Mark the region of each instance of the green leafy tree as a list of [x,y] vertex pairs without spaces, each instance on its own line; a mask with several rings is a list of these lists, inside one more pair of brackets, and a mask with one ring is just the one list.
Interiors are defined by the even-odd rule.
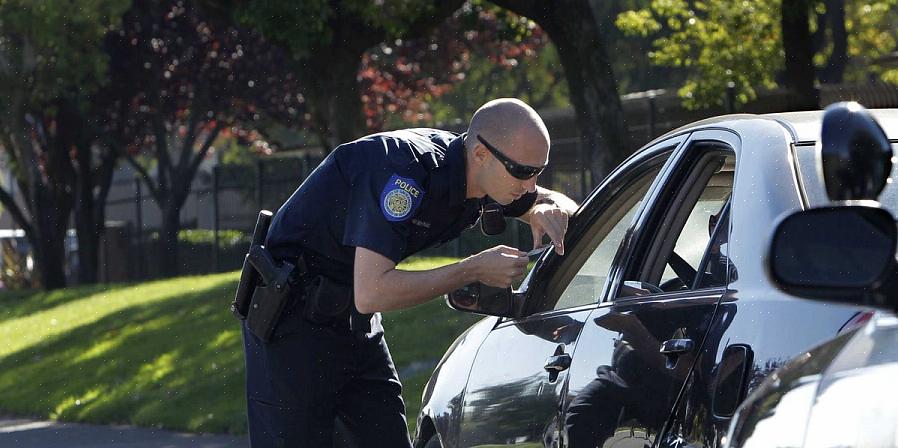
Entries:
[[[623,12],[617,18],[616,25],[627,34],[654,38],[654,50],[648,55],[655,64],[686,69],[689,76],[678,92],[688,107],[698,108],[723,103],[728,84],[735,86],[737,103],[744,103],[756,97],[758,89],[785,85],[805,99],[812,95],[815,79],[828,82],[841,82],[848,57],[861,61],[879,57],[896,49],[894,30],[898,24],[895,0],[846,3],[842,0],[763,0],[748,2],[732,2],[724,0],[708,0],[700,2],[681,0],[652,0],[647,7]],[[848,79],[858,79],[872,70],[886,80],[893,79],[893,71],[871,68],[862,63],[855,70],[845,74]]]
[[736,86],[738,102],[743,103],[755,97],[757,87],[771,88],[775,86],[774,76],[777,68],[782,66],[782,47],[779,35],[779,23],[775,0],[766,0],[754,2],[734,2],[723,0],[710,0],[693,4],[683,0],[653,0],[649,8],[625,12],[618,16],[617,24],[624,32],[644,36],[658,36],[654,41],[654,49],[648,56],[655,64],[688,69],[689,77],[679,91],[686,106],[693,108],[722,103],[727,86],[731,82]]
[[33,249],[41,283],[47,290],[65,286],[64,263],[64,242],[70,214],[79,199],[92,194],[94,187],[92,173],[95,168],[90,156],[94,150],[85,112],[89,109],[89,98],[104,82],[107,72],[107,61],[100,44],[104,35],[116,25],[128,2],[120,0],[97,0],[86,2],[58,2],[47,0],[5,0],[0,3],[0,142],[24,199],[20,205],[8,191],[0,187],[0,201],[20,227],[24,230]]

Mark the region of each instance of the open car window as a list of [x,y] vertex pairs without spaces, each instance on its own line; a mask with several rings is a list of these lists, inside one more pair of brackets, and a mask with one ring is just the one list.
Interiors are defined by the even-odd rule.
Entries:
[[735,154],[728,146],[717,142],[695,142],[686,150],[690,153],[677,167],[666,182],[662,196],[648,213],[647,223],[634,253],[638,255],[626,272],[617,297],[628,297],[725,286],[727,281],[726,245],[729,227],[728,201],[732,192],[735,169]]
[[561,265],[549,281],[541,310],[555,310],[597,303],[601,298],[612,268],[612,264],[621,245],[624,241],[643,202],[647,192],[657,177],[674,147],[670,147],[669,151],[647,163],[651,166],[618,187],[610,198],[596,202],[596,206],[603,208],[599,213],[592,216],[582,237],[569,247]]

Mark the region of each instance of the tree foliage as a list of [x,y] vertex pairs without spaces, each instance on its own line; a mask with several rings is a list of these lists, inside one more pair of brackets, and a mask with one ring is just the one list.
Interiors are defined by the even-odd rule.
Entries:
[[289,68],[285,53],[267,41],[257,31],[211,21],[192,3],[176,0],[165,0],[154,2],[138,2],[123,18],[121,31],[108,34],[107,43],[113,69],[108,95],[110,115],[108,121],[110,132],[127,151],[127,159],[143,178],[163,215],[163,240],[171,260],[169,274],[176,274],[177,234],[180,227],[180,213],[200,164],[213,151],[215,139],[224,133],[248,142],[258,139],[257,129],[267,119],[275,119],[283,123],[301,126],[307,117],[304,98],[299,92],[297,79]]
[[679,92],[688,108],[722,103],[728,83],[734,83],[737,93],[737,101],[743,103],[755,97],[757,87],[774,88],[776,70],[782,66],[782,49],[776,0],[737,2],[725,0],[710,0],[692,3],[682,0],[653,0],[649,8],[624,12],[618,17],[617,24],[624,32],[646,36],[657,35],[649,58],[658,65],[686,68],[690,74]]
[[[687,106],[694,108],[723,103],[727,86],[732,83],[736,89],[737,103],[744,103],[756,97],[757,89],[777,87],[784,65],[783,31],[779,21],[783,13],[804,3],[785,0],[768,0],[732,2],[725,0],[709,0],[694,2],[683,0],[653,0],[645,7],[620,13],[616,21],[617,26],[628,34],[654,38],[654,49],[648,55],[655,64],[686,69],[689,76],[679,91]],[[870,2],[853,2],[813,0],[809,2],[811,10],[808,26],[816,42],[814,60],[819,70],[828,62],[835,48],[832,30],[825,28],[822,18],[828,10],[844,4],[846,11],[844,22],[848,32],[848,55],[861,63],[896,50],[894,30],[898,24],[897,0],[881,0]],[[885,79],[893,79],[893,71],[856,64],[856,69],[846,74],[848,78],[859,79],[869,70],[875,70]]]
[[88,110],[90,97],[104,83],[108,62],[99,45],[104,35],[115,27],[128,2],[121,0],[95,0],[75,3],[44,0],[28,1],[7,0],[0,3],[0,142],[25,202],[18,203],[9,190],[0,187],[0,200],[20,227],[24,229],[34,251],[43,286],[50,289],[64,286],[64,238],[72,208],[81,192],[92,194],[93,185],[80,184],[79,179],[89,179],[94,167],[91,161],[90,131],[83,114]]
[[358,137],[365,130],[365,118],[362,111],[360,86],[357,80],[362,56],[367,50],[383,42],[422,36],[426,34],[461,6],[463,0],[440,1],[432,0],[388,0],[380,2],[349,0],[334,2],[319,0],[298,3],[290,0],[257,0],[245,3],[206,0],[210,3],[233,10],[239,21],[260,30],[266,37],[284,46],[294,58],[293,66],[300,79],[309,102],[317,132],[326,147],[333,147],[342,142]]
[[467,3],[428,36],[410,39],[399,39],[379,45],[364,53],[359,76],[367,127],[372,130],[411,124],[415,125],[449,121],[468,116],[484,102],[498,96],[518,97],[537,107],[559,104],[565,93],[562,69],[550,47],[548,36],[532,21],[496,7],[475,3]]

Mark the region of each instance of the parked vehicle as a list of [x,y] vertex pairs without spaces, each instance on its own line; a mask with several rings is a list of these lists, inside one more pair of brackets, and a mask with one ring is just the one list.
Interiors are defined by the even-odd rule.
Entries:
[[[545,251],[517,291],[497,290],[474,285],[449,296],[450,307],[490,315],[465,331],[446,352],[425,389],[415,440],[415,447],[537,446],[558,447],[718,446],[740,401],[769,374],[795,355],[855,326],[864,310],[856,304],[827,304],[799,299],[776,289],[764,271],[767,241],[777,219],[784,214],[826,204],[827,200],[816,169],[814,145],[820,134],[821,111],[756,116],[732,115],[697,122],[657,138],[626,160],[589,195],[570,223],[563,256]],[[898,138],[898,110],[872,111],[892,139]],[[894,185],[887,186],[883,201],[898,209]]]
[[797,357],[768,377],[738,410],[727,437],[729,447],[894,447],[898,446],[898,332],[898,267],[895,250],[898,239],[895,217],[875,201],[891,172],[893,151],[874,121],[855,105],[843,105],[827,111],[823,129],[836,128],[835,143],[829,140],[825,131],[820,160],[827,191],[834,205],[798,212],[785,218],[775,230],[768,259],[770,274],[775,284],[789,294],[819,300],[870,306],[881,310],[865,325],[833,339]]

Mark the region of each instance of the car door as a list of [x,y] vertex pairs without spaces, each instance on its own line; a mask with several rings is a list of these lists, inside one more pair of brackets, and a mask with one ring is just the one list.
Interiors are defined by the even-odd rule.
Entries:
[[664,430],[669,414],[693,364],[726,285],[729,273],[726,252],[728,225],[728,207],[735,170],[735,136],[725,131],[701,131],[692,134],[673,159],[671,166],[652,193],[628,238],[624,240],[606,285],[605,300],[585,321],[575,353],[563,402],[562,444],[572,447],[643,447],[655,445],[657,436]]
[[[817,152],[813,141],[789,146],[785,141],[779,148],[755,137],[771,134],[760,132],[754,126],[743,133],[739,176],[734,187],[730,239],[733,243],[729,249],[730,281],[705,338],[701,351],[671,416],[664,446],[722,446],[731,418],[742,401],[768,375],[798,355],[835,336],[858,326],[869,317],[869,310],[850,304],[826,303],[801,299],[778,290],[771,284],[764,271],[769,233],[779,218],[804,207],[819,207],[829,203],[817,169]],[[879,198],[894,213],[898,205],[898,189],[890,184]]]
[[[642,199],[651,188],[674,150],[687,138],[681,135],[642,152],[626,162],[603,182],[571,221],[566,242],[566,255],[562,257],[546,254],[525,281],[524,318],[501,320],[484,340],[472,365],[463,404],[458,445],[465,447],[488,446],[559,446],[562,427],[560,405],[566,386],[568,368],[582,328],[592,311],[600,302],[612,261],[641,207]],[[569,294],[555,296],[551,302],[546,300],[544,284],[570,284]]]

